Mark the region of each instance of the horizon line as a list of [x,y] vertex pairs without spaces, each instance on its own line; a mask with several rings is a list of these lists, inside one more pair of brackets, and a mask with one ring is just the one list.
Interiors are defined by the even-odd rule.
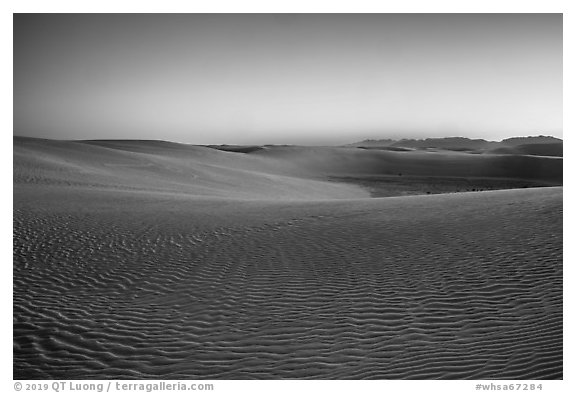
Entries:
[[535,135],[520,135],[504,138],[500,140],[493,140],[481,138],[476,138],[454,135],[441,137],[411,138],[401,138],[385,137],[374,139],[370,137],[352,142],[341,144],[336,144],[332,145],[326,144],[310,144],[302,145],[295,143],[249,143],[245,144],[231,143],[200,143],[184,142],[165,139],[110,138],[96,139],[61,139],[34,137],[23,135],[13,134],[13,138],[17,137],[22,138],[68,142],[106,141],[115,141],[166,142],[186,145],[209,146],[306,146],[315,147],[332,146],[336,147],[341,146],[346,146],[352,144],[364,142],[391,141],[399,142],[400,141],[421,141],[430,140],[453,139],[457,138],[470,140],[471,141],[502,142],[506,140],[518,138],[538,138],[540,137],[557,139],[563,142],[563,139],[556,136],[543,134]]

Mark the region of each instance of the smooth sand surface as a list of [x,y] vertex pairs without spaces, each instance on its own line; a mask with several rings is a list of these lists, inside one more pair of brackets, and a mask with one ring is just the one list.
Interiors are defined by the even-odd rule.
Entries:
[[[562,379],[562,187],[539,188],[371,199],[362,187],[325,181],[324,176],[360,166],[355,150],[319,149],[315,154],[300,148],[298,161],[288,148],[269,148],[246,154],[156,142],[66,142],[14,139],[14,379],[167,378],[276,379],[280,378],[397,379]],[[381,152],[386,155],[362,156],[369,164],[395,159],[397,152]],[[327,166],[329,155],[342,165]],[[551,160],[538,164],[545,171]],[[413,162],[397,164],[417,167]]]

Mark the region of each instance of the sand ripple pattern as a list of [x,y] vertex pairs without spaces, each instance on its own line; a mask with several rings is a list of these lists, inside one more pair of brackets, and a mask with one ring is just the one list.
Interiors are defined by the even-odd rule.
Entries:
[[179,201],[179,214],[144,207],[118,211],[58,211],[14,204],[14,379],[146,378],[277,379],[281,378],[400,379],[562,379],[562,188],[302,204],[298,206],[266,204],[258,208],[265,220],[252,220],[254,208],[235,207],[235,224],[214,226],[201,221],[200,209],[192,202]]

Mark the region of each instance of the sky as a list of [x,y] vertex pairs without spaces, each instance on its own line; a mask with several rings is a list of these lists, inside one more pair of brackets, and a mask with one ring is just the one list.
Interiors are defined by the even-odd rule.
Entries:
[[460,136],[498,140],[512,136],[547,135],[562,137],[562,14],[14,14],[14,135],[56,139],[157,139],[196,144],[273,144],[334,145],[370,139]]

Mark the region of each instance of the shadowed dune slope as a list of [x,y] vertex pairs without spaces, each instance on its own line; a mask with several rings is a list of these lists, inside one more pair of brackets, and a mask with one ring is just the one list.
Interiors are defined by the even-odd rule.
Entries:
[[[14,190],[14,379],[140,378],[225,379],[279,378],[456,379],[562,379],[562,188],[550,188],[374,199],[319,201],[246,201],[195,199],[183,193],[147,193],[107,188],[59,187],[30,184]],[[97,150],[100,155],[137,164],[142,157]],[[86,154],[93,154],[94,146],[86,146]]]
[[308,172],[328,174],[334,176],[367,175],[393,175],[400,172],[406,175],[511,178],[549,181],[554,184],[562,183],[562,159],[555,157],[540,157],[525,155],[487,155],[450,151],[391,151],[342,147],[337,148],[329,147],[285,147],[275,146],[265,149],[256,151],[249,154],[268,157],[283,162],[288,166],[296,163],[297,167]]
[[520,145],[509,147],[502,147],[492,150],[491,153],[498,154],[505,154],[528,155],[540,156],[561,157],[563,156],[563,143],[544,143],[542,144],[528,144]]

